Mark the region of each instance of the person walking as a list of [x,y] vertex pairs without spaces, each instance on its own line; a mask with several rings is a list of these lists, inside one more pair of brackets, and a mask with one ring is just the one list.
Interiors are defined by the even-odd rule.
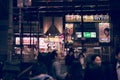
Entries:
[[106,80],[106,76],[105,72],[104,67],[102,64],[102,62],[101,58],[99,54],[95,54],[93,55],[92,55],[90,59],[91,60],[91,64],[90,62],[86,67],[84,76],[84,80]]
[[67,74],[67,72],[63,73],[62,72],[61,68],[62,70],[62,66],[60,60],[62,57],[60,53],[57,52],[59,51],[54,50],[52,53],[54,60],[53,58],[52,69],[52,75],[55,80],[65,80],[65,78]]
[[115,60],[112,64],[111,71],[111,80],[120,80],[120,48],[117,48],[116,51],[115,56]]

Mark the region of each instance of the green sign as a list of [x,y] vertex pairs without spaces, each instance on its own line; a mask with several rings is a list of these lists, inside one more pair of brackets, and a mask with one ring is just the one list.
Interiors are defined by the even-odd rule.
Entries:
[[89,32],[84,32],[83,35],[84,38],[91,38],[91,33]]

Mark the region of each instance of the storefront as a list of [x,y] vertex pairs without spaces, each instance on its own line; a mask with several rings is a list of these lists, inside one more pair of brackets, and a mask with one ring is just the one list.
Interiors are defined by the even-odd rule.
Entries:
[[[64,37],[63,35],[57,36],[53,36],[47,35],[49,36],[41,35],[40,37],[40,34],[38,38],[37,35],[31,36],[30,37],[30,33],[24,33],[22,39],[20,37],[18,33],[17,33],[13,36],[15,36],[15,40],[14,45],[15,43],[14,48],[14,54],[19,55],[23,55],[23,57],[25,56],[29,56],[29,60],[30,59],[34,60],[36,56],[37,56],[39,52],[42,53],[48,53],[54,51],[52,50],[57,50],[59,51],[64,50]],[[20,40],[22,40],[22,44],[20,44]]]
[[56,36],[52,37],[50,36],[46,36],[48,37],[39,38],[39,51],[42,52],[50,52],[54,50],[60,50],[58,51],[63,50],[64,50],[64,41],[63,43],[64,38],[60,36]]
[[[111,31],[112,33],[112,27],[110,23],[110,18],[108,14],[104,15],[105,14],[101,15],[84,15],[82,16],[78,14],[69,14],[65,15],[65,42],[66,46],[64,47],[69,48],[71,46],[80,51],[83,51],[84,48],[88,49],[86,50],[86,54],[91,54],[98,53],[104,57],[106,57],[106,59],[110,59],[110,47],[112,42],[112,38],[111,33],[112,35]],[[82,19],[80,18],[83,18],[83,21],[81,21]]]
[[[14,28],[14,33],[18,33],[18,35],[14,34],[14,50],[15,49],[19,47],[20,51],[21,55],[22,53],[23,48],[27,46],[33,49],[30,51],[34,51],[34,48],[37,49],[37,53],[40,52],[46,52],[51,51],[55,49],[63,51],[70,47],[71,46],[75,48],[80,49],[87,48],[88,53],[96,53],[94,52],[102,53],[105,49],[109,52],[104,51],[105,55],[109,56],[110,52],[111,45],[112,39],[111,33],[112,31],[112,27],[110,23],[109,9],[109,5],[108,1],[79,1],[75,2],[72,0],[54,1],[43,1],[45,0],[39,1],[33,0],[31,5],[27,5],[23,2],[20,2],[24,4],[20,6],[20,3],[15,3],[19,5],[14,5],[14,6],[13,10],[20,15],[13,15],[14,19],[13,18],[13,23],[15,23]],[[15,41],[16,40],[21,43],[20,44],[16,42]],[[27,33],[27,35],[23,34]]]

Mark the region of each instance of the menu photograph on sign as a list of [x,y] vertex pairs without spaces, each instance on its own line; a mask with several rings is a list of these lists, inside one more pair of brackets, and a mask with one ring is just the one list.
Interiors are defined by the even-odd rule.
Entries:
[[99,23],[99,42],[103,42],[104,43],[105,42],[106,43],[110,42],[110,24],[108,23]]

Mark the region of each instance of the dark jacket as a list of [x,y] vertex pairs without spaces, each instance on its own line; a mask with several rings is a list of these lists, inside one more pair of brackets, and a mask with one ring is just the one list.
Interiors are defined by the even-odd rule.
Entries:
[[118,80],[118,78],[116,68],[117,61],[113,63],[112,63],[110,67],[111,72],[111,76],[110,74],[111,77],[111,80]]
[[84,80],[106,80],[105,76],[104,67],[101,66],[91,65],[87,67],[85,71]]
[[83,80],[83,73],[82,75],[83,71],[82,73],[82,67],[79,61],[74,61],[69,70],[68,74],[66,78],[66,80]]
[[65,63],[67,66],[71,66],[72,65],[75,58],[73,54],[72,55],[68,54],[67,54],[65,58]]

